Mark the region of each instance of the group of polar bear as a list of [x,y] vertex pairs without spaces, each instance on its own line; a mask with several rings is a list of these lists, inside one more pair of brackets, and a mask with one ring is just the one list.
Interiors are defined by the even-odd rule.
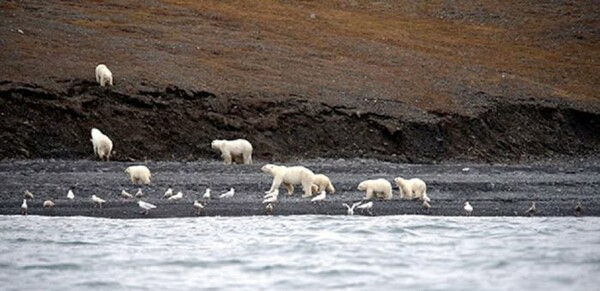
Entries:
[[[324,192],[332,194],[336,192],[331,180],[324,174],[315,174],[307,168],[302,166],[294,166],[290,167],[271,164],[262,166],[261,171],[273,177],[273,182],[267,193],[273,193],[283,185],[286,189],[289,196],[293,194],[295,185],[301,185],[303,192],[302,198],[308,198],[318,193]],[[250,142],[244,139],[234,140],[214,140],[211,144],[212,148],[220,151],[226,165],[234,163],[252,164],[252,156],[253,148]],[[427,195],[425,182],[418,178],[408,179],[398,177],[393,180],[399,189],[401,199],[418,199],[429,202],[430,200]],[[387,200],[393,199],[392,183],[385,179],[362,180],[357,189],[366,193],[365,199],[370,200],[376,198]],[[102,160],[110,160],[113,144],[111,139],[96,128],[92,128],[91,132],[94,154]],[[127,168],[126,172],[134,184],[150,184],[151,174],[146,166],[132,166]]]
[[[301,185],[304,193],[302,197],[307,198],[324,191],[328,193],[335,193],[335,189],[329,178],[322,174],[315,174],[310,170],[302,166],[287,167],[268,164],[260,169],[265,173],[273,176],[273,183],[267,193],[272,193],[282,185],[286,188],[288,195],[293,194],[294,185]],[[212,148],[220,151],[225,164],[239,163],[252,164],[252,156],[253,148],[251,143],[243,138],[234,140],[214,140],[211,144]],[[399,177],[393,180],[398,187],[401,199],[419,199],[425,201],[430,201],[426,193],[426,183],[420,179],[416,178],[407,180]],[[358,186],[358,190],[366,192],[366,199],[380,198],[386,200],[392,199],[392,187],[390,182],[384,179],[374,179],[361,182]],[[110,160],[113,144],[110,138],[94,127],[91,132],[94,154],[102,160]],[[146,166],[133,166],[125,169],[133,183],[149,184],[151,175]],[[113,77],[111,71],[103,64],[99,64],[95,70],[96,81],[102,86],[113,85]]]

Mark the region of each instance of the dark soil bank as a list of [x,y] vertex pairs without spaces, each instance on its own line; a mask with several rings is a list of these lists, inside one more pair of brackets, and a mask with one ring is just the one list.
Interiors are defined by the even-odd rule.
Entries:
[[[28,0],[0,2],[0,159],[35,159],[39,158],[90,159],[90,129],[96,126],[115,141],[115,160],[192,160],[215,157],[208,144],[214,138],[248,138],[255,146],[257,159],[285,161],[308,158],[375,158],[399,162],[424,163],[453,160],[484,162],[527,161],[559,156],[584,157],[600,153],[600,128],[598,23],[599,7],[594,1],[559,2],[548,5],[520,1],[509,5],[491,1],[456,3],[408,3],[401,1],[125,1],[81,2]],[[114,74],[115,87],[101,88],[94,81],[94,67],[104,62]]]
[[[117,218],[149,218],[194,216],[193,201],[197,199],[206,204],[202,216],[227,216],[266,215],[265,207],[262,203],[264,192],[269,189],[272,179],[260,172],[261,162],[251,165],[238,165],[226,166],[217,161],[181,162],[152,162],[146,163],[153,173],[153,185],[141,187],[146,196],[142,199],[158,206],[146,215],[142,215],[136,201],[124,199],[119,196],[122,189],[135,193],[138,187],[131,184],[123,171],[130,163],[114,162],[107,163],[88,161],[35,160],[31,161],[7,161],[0,164],[0,214],[19,214],[23,191],[27,189],[36,195],[34,199],[29,201],[29,214],[55,216],[78,215]],[[336,194],[329,195],[323,203],[315,204],[301,197],[298,188],[294,196],[280,195],[279,201],[274,206],[274,215],[312,214],[345,215],[347,210],[341,203],[358,201],[365,195],[356,190],[357,184],[362,180],[374,178],[419,177],[427,182],[432,208],[428,211],[423,210],[419,201],[399,200],[398,189],[394,188],[394,199],[390,201],[375,201],[372,215],[390,215],[413,214],[454,216],[463,214],[463,203],[468,200],[474,207],[473,216],[524,216],[532,201],[537,203],[537,216],[576,216],[575,205],[581,201],[583,208],[582,216],[600,216],[600,202],[597,197],[600,184],[600,168],[597,161],[560,162],[550,164],[520,165],[471,165],[459,164],[437,165],[411,165],[359,159],[343,160],[318,159],[299,162],[315,171],[329,175],[336,188]],[[183,201],[173,202],[161,198],[168,186],[184,193]],[[90,198],[94,194],[108,201],[103,208],[95,208]],[[231,187],[236,189],[236,195],[230,199],[215,199]],[[57,203],[54,209],[44,209],[40,206],[47,198]],[[208,186],[212,191],[213,199],[207,200],[200,198]],[[66,192],[72,188],[76,196],[73,201],[66,199]],[[370,215],[357,210],[355,215]]]

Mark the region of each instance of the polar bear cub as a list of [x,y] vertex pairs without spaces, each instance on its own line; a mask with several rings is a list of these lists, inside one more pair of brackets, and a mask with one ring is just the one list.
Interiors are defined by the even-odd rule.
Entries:
[[95,74],[96,80],[100,85],[100,86],[104,86],[108,82],[109,86],[113,86],[113,79],[111,71],[107,68],[107,66],[103,64],[99,64],[96,68],[95,70]]
[[125,171],[129,176],[133,184],[150,184],[151,182],[151,175],[150,171],[146,166],[140,165],[135,165],[137,166],[132,166],[128,167]]
[[323,191],[327,191],[327,192],[332,194],[335,193],[335,189],[330,180],[326,175],[320,174],[315,174],[314,177],[313,182],[313,186],[317,186],[316,187],[312,187],[313,191],[311,192],[314,194],[319,193]]
[[93,145],[94,155],[99,157],[102,161],[105,156],[108,162],[109,160],[113,146],[113,144],[110,138],[102,133],[101,131],[95,128],[91,128],[91,137],[90,141],[91,141]]
[[304,192],[303,198],[312,197],[311,186],[313,185],[314,173],[310,170],[302,166],[292,166],[294,167],[279,166],[271,164],[267,164],[261,168],[261,171],[274,177],[272,185],[268,193],[274,192],[282,183],[287,189],[290,196],[293,192],[293,185],[301,184]]
[[430,198],[426,195],[426,185],[424,181],[420,179],[416,178],[406,180],[400,177],[398,177],[393,180],[399,188],[400,192],[400,197],[408,199],[421,199],[419,200],[430,202]]
[[212,140],[211,147],[216,150],[220,150],[222,156],[224,160],[225,164],[230,165],[235,158],[242,157],[244,164],[252,164],[252,154],[253,148],[250,142],[244,139],[239,139],[235,140]]
[[373,180],[366,180],[360,183],[357,189],[360,191],[366,191],[366,195],[365,199],[369,200],[374,198],[374,196],[380,197],[386,200],[392,200],[392,186],[390,182],[385,179],[375,179]]

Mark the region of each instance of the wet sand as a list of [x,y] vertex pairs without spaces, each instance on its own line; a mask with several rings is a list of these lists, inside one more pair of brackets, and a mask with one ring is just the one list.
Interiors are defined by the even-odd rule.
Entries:
[[[196,216],[192,202],[197,199],[206,205],[201,216],[235,216],[266,215],[265,207],[262,203],[264,192],[270,188],[272,178],[261,172],[260,168],[267,161],[257,161],[252,165],[236,165],[226,166],[215,160],[204,160],[193,162],[146,162],[153,174],[152,185],[140,187],[145,194],[143,201],[158,205],[145,216],[134,199],[124,199],[119,196],[122,189],[134,194],[139,187],[131,184],[123,169],[134,163],[79,160],[23,160],[0,162],[0,215],[21,214],[22,193],[27,189],[36,195],[29,203],[29,215],[66,216],[86,216],[116,218],[159,218]],[[355,189],[360,181],[373,178],[385,178],[391,181],[396,177],[419,177],[427,182],[432,208],[428,211],[424,210],[419,201],[400,200],[397,187],[392,201],[375,201],[372,214],[356,211],[355,215],[396,215],[413,214],[447,216],[464,215],[462,205],[467,200],[474,206],[473,216],[523,216],[533,201],[537,204],[537,216],[572,216],[577,214],[574,209],[577,202],[582,202],[584,216],[600,216],[600,205],[597,193],[600,185],[600,166],[594,161],[549,162],[524,165],[452,164],[422,165],[389,163],[376,160],[353,159],[347,160],[314,159],[285,165],[305,165],[317,173],[324,173],[330,177],[337,193],[327,196],[326,201],[318,204],[302,198],[298,185],[293,196],[281,194],[278,202],[274,204],[274,215],[300,215],[307,214],[346,215],[346,209],[341,203],[360,201],[364,194]],[[179,203],[161,198],[168,186],[185,194]],[[237,190],[232,199],[217,199],[218,195],[227,191],[231,186]],[[94,194],[108,201],[100,208],[95,207],[90,198]],[[51,209],[41,208],[45,199],[52,199],[57,205]],[[208,200],[200,198],[208,186],[212,191],[213,199]],[[77,198],[71,201],[66,198],[66,192],[72,188]]]

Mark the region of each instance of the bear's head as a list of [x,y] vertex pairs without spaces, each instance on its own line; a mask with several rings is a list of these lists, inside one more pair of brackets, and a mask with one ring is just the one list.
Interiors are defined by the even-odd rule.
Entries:
[[261,170],[263,173],[272,174],[272,173],[274,166],[275,165],[269,164],[265,165],[261,168]]
[[363,191],[367,189],[366,188],[367,181],[364,181],[360,183],[357,188],[359,191]]
[[222,144],[223,144],[223,140],[213,140],[211,143],[211,148],[214,149],[220,149]]

